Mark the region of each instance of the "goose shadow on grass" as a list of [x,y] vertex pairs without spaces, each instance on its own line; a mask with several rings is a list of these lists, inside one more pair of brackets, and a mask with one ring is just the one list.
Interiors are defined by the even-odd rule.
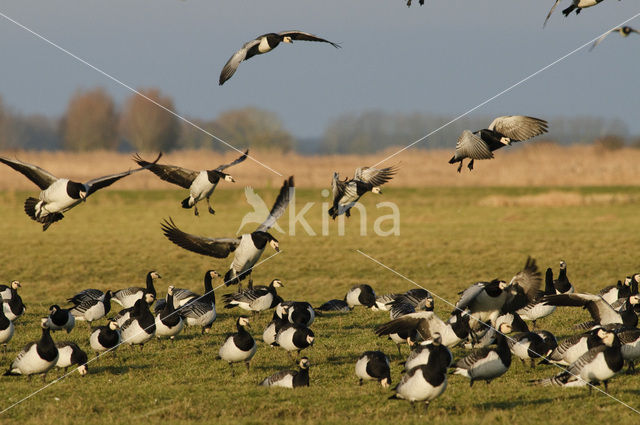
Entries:
[[151,366],[147,365],[134,365],[117,364],[113,365],[98,365],[94,366],[89,364],[89,375],[95,375],[105,373],[109,373],[113,375],[120,375],[125,374],[132,370],[140,370],[147,369]]
[[487,410],[489,409],[510,410],[525,406],[538,406],[554,402],[559,400],[576,399],[582,399],[584,394],[576,394],[559,398],[542,398],[534,400],[527,399],[523,400],[508,400],[489,402],[474,404],[475,407]]

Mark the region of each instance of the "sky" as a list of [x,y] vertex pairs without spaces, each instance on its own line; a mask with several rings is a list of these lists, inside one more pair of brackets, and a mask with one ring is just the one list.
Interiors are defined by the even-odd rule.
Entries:
[[[210,120],[227,109],[255,106],[276,112],[288,130],[298,137],[320,137],[330,120],[343,114],[375,109],[391,112],[460,115],[640,12],[640,2],[604,0],[601,4],[565,18],[560,12],[571,0],[562,1],[543,30],[542,23],[554,0],[427,0],[421,8],[417,0],[407,9],[405,0],[282,0],[254,1],[166,0],[68,0],[64,1],[0,0],[0,13],[24,25],[129,86],[136,88],[156,87],[173,98],[178,114]],[[543,118],[589,116],[623,120],[633,134],[640,135],[640,83],[640,35],[632,34],[627,40],[613,33],[592,52],[582,49],[471,113],[481,115],[527,114]],[[0,45],[2,73],[0,92],[5,104],[22,113],[61,116],[75,90],[102,86],[121,104],[132,92],[0,16]],[[217,85],[220,71],[230,56],[246,42],[263,33],[292,29],[307,31],[342,45],[341,50],[322,43],[296,42],[242,63],[234,76],[222,86]],[[640,16],[627,24],[640,29]]]

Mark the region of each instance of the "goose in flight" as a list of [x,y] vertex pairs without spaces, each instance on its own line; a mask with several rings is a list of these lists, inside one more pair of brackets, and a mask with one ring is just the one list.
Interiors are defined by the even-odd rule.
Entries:
[[234,53],[222,69],[219,79],[219,85],[223,85],[226,81],[232,77],[241,62],[250,58],[256,55],[266,53],[276,48],[281,42],[286,43],[293,43],[293,40],[311,41],[328,43],[336,48],[340,48],[340,45],[316,36],[312,34],[304,32],[292,30],[278,33],[270,33],[262,35],[244,44],[241,49]]
[[196,171],[172,165],[150,163],[144,160],[137,154],[132,159],[139,165],[147,168],[161,179],[189,190],[190,195],[182,201],[182,207],[186,209],[194,207],[194,215],[199,216],[197,203],[205,198],[208,206],[209,213],[216,214],[210,203],[210,198],[214,191],[219,181],[222,179],[229,182],[235,182],[234,178],[230,175],[223,172],[225,169],[243,162],[248,156],[249,150],[247,149],[241,156],[232,162],[227,164],[223,164],[212,170],[208,170]]
[[[27,198],[24,205],[25,212],[31,219],[43,224],[43,231],[47,230],[51,224],[64,218],[64,213],[82,202],[86,201],[86,198],[98,190],[109,186],[120,179],[133,173],[149,167],[148,166],[111,175],[96,178],[83,183],[77,182],[64,178],[58,178],[40,167],[17,160],[0,157],[0,161],[24,175],[41,189],[39,199],[31,197]],[[161,157],[161,152],[156,159],[151,165],[155,164]]]
[[525,141],[548,131],[548,123],[544,120],[526,116],[515,115],[511,116],[502,116],[494,119],[487,129],[483,129],[473,132],[465,130],[458,139],[456,146],[455,154],[448,163],[453,164],[460,161],[457,171],[460,172],[465,158],[470,158],[471,160],[468,164],[469,170],[473,170],[474,160],[492,159],[494,156],[492,152],[505,146],[510,145],[514,142]]
[[[580,13],[583,8],[591,7],[597,5],[604,0],[572,0],[572,4],[567,8],[562,11],[562,12],[566,18],[572,11],[576,10],[576,15]],[[560,1],[561,0],[555,0],[555,2],[548,14],[544,22],[543,27],[547,24],[548,20]]]
[[355,170],[354,178],[350,180],[346,178],[340,181],[339,173],[334,172],[332,184],[333,200],[333,204],[328,213],[334,220],[338,215],[345,214],[348,218],[350,215],[350,210],[365,193],[370,192],[378,194],[382,194],[381,186],[391,180],[398,170],[394,164],[394,166],[378,169],[370,167],[362,167]]
[[268,231],[284,213],[289,203],[294,187],[294,179],[291,175],[283,184],[268,217],[253,233],[244,234],[237,238],[212,238],[185,233],[178,228],[171,218],[163,222],[161,227],[166,237],[175,244],[185,249],[203,255],[211,256],[217,258],[226,258],[233,252],[234,258],[224,279],[226,285],[237,284],[251,274],[252,268],[258,261],[268,242],[278,253],[279,249],[279,242]]
[[623,37],[628,37],[630,34],[635,33],[640,34],[640,31],[634,29],[628,26],[624,26],[616,28],[610,30],[597,39],[591,46],[589,50],[590,51],[592,50],[610,34],[614,32],[618,32]]

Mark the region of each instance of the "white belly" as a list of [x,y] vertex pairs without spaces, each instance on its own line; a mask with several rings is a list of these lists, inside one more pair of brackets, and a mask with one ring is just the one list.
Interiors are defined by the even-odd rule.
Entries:
[[358,377],[365,380],[374,380],[375,378],[369,375],[366,371],[366,367],[368,363],[368,358],[366,357],[361,357],[357,362],[355,368],[355,372]]
[[429,350],[422,350],[417,356],[410,360],[408,360],[405,364],[405,370],[410,370],[415,367],[421,365],[426,365],[428,362],[430,355],[430,354]]
[[71,357],[73,351],[71,346],[66,346],[58,349],[58,358],[56,363],[56,367],[61,368],[69,367],[72,364]]
[[210,196],[215,189],[216,185],[210,183],[208,177],[208,173],[205,171],[201,171],[196,178],[192,183],[190,187],[190,194],[195,203],[206,198]]
[[69,197],[66,191],[66,187],[69,180],[67,179],[60,179],[55,182],[49,187],[40,193],[39,199],[44,202],[36,204],[36,215],[39,217],[43,217],[51,213],[60,212],[65,212],[81,202],[81,200]]
[[42,359],[38,356],[36,344],[33,344],[25,355],[13,363],[11,370],[15,373],[19,373],[25,375],[37,374],[46,372],[52,368],[56,364],[58,356],[57,356],[50,362]]
[[14,327],[13,322],[9,321],[9,325],[6,330],[1,330],[0,333],[0,344],[4,344],[9,342],[11,339],[14,333],[15,328]]
[[248,351],[243,351],[236,347],[233,341],[233,337],[228,337],[227,339],[221,347],[219,351],[219,356],[224,360],[231,363],[238,362],[247,361],[251,359],[254,355],[257,349],[257,346],[254,341],[252,348]]
[[257,249],[254,245],[250,234],[244,234],[242,237],[239,245],[235,252],[235,256],[230,268],[234,269],[237,274],[242,273],[252,268],[259,259],[265,249]]
[[418,370],[412,377],[397,388],[396,390],[399,397],[410,401],[429,401],[434,399],[443,393],[447,385],[446,374],[444,381],[439,386],[434,387],[425,380],[421,370]]
[[123,341],[131,345],[139,344],[143,344],[152,338],[155,332],[149,333],[142,328],[137,320],[134,320],[132,323],[121,331]]
[[270,386],[276,387],[293,388],[293,375],[289,374],[286,375],[286,376],[279,380],[272,383],[271,384]]
[[503,364],[496,351],[491,351],[487,357],[479,361],[472,367],[468,370],[469,376],[475,380],[492,379],[497,377],[505,373],[507,369]]
[[265,343],[269,345],[275,342],[276,332],[276,326],[273,322],[267,326],[267,327],[263,333],[263,334],[262,338]]
[[[621,352],[624,359],[633,361],[640,357],[640,338],[634,342],[629,344],[625,344],[621,346]],[[1,336],[0,339],[1,342]]]
[[297,329],[291,327],[281,332],[277,336],[277,342],[279,346],[288,351],[295,351],[300,349],[294,345],[293,340],[293,336]]
[[587,381],[603,381],[608,379],[615,375],[615,373],[611,371],[607,365],[605,360],[604,353],[599,353],[593,361],[589,364],[584,367],[580,373],[580,377]]
[[182,320],[179,321],[178,325],[171,327],[166,326],[160,319],[159,315],[155,317],[156,331],[156,337],[172,337],[180,333],[184,326],[184,321]]

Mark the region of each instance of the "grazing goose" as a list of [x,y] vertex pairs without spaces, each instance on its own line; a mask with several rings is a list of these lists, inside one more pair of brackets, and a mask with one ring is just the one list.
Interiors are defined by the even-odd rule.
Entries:
[[371,286],[367,284],[363,284],[352,287],[345,296],[344,300],[350,308],[360,305],[364,306],[368,308],[373,308],[376,304],[376,297],[375,292]]
[[[580,306],[586,308],[592,317],[596,325],[620,325],[631,326],[634,319],[637,325],[637,316],[633,312],[633,308],[629,311],[634,314],[624,316],[612,308],[600,295],[574,293],[572,294],[554,295],[546,296],[541,300],[548,305],[563,306]],[[640,295],[629,296],[629,304],[636,305],[640,303]]]
[[315,312],[312,306],[308,302],[288,301],[280,304],[287,308],[287,317],[289,322],[293,324],[304,326],[308,327],[312,325],[315,319]]
[[[64,218],[63,213],[76,206],[98,190],[104,188],[125,177],[144,168],[135,169],[116,174],[101,177],[82,183],[63,178],[57,178],[40,167],[17,160],[0,157],[0,161],[24,175],[41,189],[39,199],[30,197],[25,201],[24,210],[31,219],[43,224],[43,231],[46,231],[51,224]],[[157,161],[163,154],[159,154]]]
[[617,336],[612,331],[601,330],[600,337],[603,344],[591,349],[571,364],[568,370],[562,372],[551,378],[534,381],[537,384],[548,386],[576,387],[589,385],[591,393],[591,385],[597,385],[603,381],[606,392],[608,389],[608,380],[621,370],[624,365],[624,361],[621,351],[621,343]]
[[122,342],[131,345],[139,345],[142,351],[144,344],[148,341],[155,335],[156,329],[155,319],[145,299],[138,299],[134,305],[134,309],[130,317],[121,327],[121,332]]
[[84,377],[88,372],[88,367],[87,365],[88,359],[87,355],[76,343],[68,341],[59,342],[55,344],[58,350],[58,358],[55,366],[59,368],[64,368],[64,375],[70,366],[77,365],[77,370],[80,375]]
[[438,358],[431,363],[436,364],[440,367],[444,368],[445,370],[450,367],[453,361],[453,357],[451,351],[446,346],[442,344],[442,340],[440,334],[434,332],[434,338],[427,341],[424,341],[416,345],[408,356],[404,366],[407,371],[419,365],[426,365],[432,357]]
[[305,386],[309,387],[309,368],[310,364],[307,357],[302,357],[299,362],[299,371],[287,370],[282,370],[264,379],[260,384],[261,386],[274,387],[293,388]]
[[201,334],[209,333],[213,322],[216,320],[217,314],[215,304],[215,295],[213,290],[212,290],[201,297],[192,301],[180,308],[179,313],[185,319],[187,326],[201,326]]
[[603,331],[600,327],[590,331],[569,337],[560,342],[539,364],[555,364],[567,366],[573,363],[589,350],[602,344],[601,335]]
[[[598,4],[604,0],[572,0],[572,4],[567,8],[562,11],[562,12],[566,18],[572,11],[576,10],[576,16],[580,13],[582,9],[594,6]],[[548,20],[560,1],[561,0],[555,0],[554,4],[550,10],[544,22],[543,27],[547,24]]]
[[98,327],[93,329],[89,339],[90,339],[90,345],[97,357],[102,353],[111,350],[115,350],[120,345],[121,337],[120,326],[114,321],[109,321],[108,325]]
[[102,301],[105,295],[103,291],[96,289],[85,289],[76,294],[72,297],[66,300],[76,306],[80,304],[85,301],[93,300],[97,300]]
[[286,43],[291,43],[295,40],[311,41],[328,43],[337,48],[341,47],[339,45],[311,34],[304,32],[294,30],[277,33],[270,33],[259,36],[255,39],[244,44],[241,49],[234,53],[224,66],[219,77],[219,85],[222,85],[233,76],[241,62],[250,58],[256,55],[267,53],[277,47],[281,42]]
[[199,215],[197,203],[206,198],[209,214],[216,214],[210,203],[210,198],[214,191],[218,183],[221,179],[229,182],[235,182],[234,178],[230,175],[223,172],[226,169],[242,162],[247,158],[249,150],[247,149],[244,154],[229,164],[223,164],[212,170],[195,171],[177,166],[152,163],[145,161],[138,155],[134,156],[134,161],[142,167],[146,167],[161,179],[189,190],[190,195],[182,201],[182,208],[188,209],[193,207],[195,216]]
[[365,351],[358,359],[355,366],[355,371],[356,375],[359,379],[359,385],[363,385],[363,381],[375,380],[379,382],[383,388],[387,388],[391,384],[390,367],[389,357],[380,351]]
[[485,380],[488,384],[492,380],[504,374],[510,367],[512,357],[505,334],[511,332],[511,326],[507,323],[502,323],[498,329],[498,333],[496,337],[497,348],[493,349],[486,347],[478,349],[467,356],[457,361],[453,366],[453,373],[457,374],[470,378],[470,387],[477,380]]
[[[3,344],[4,348],[3,353],[6,354],[7,344],[12,339],[15,329],[12,321],[7,318],[2,308],[0,308],[0,344]],[[0,305],[2,304],[3,300],[2,294],[0,297]]]
[[313,331],[307,327],[296,325],[290,323],[290,324],[285,325],[280,329],[276,335],[275,342],[270,345],[275,346],[279,346],[285,350],[286,350],[290,358],[295,362],[297,361],[291,357],[291,352],[296,350],[296,359],[302,350],[313,345],[315,338]]
[[279,241],[267,232],[284,213],[292,195],[294,184],[293,175],[284,182],[268,217],[253,233],[245,234],[238,238],[209,238],[188,234],[180,230],[175,224],[171,218],[162,224],[162,229],[166,237],[175,244],[185,249],[203,255],[211,256],[217,258],[226,258],[234,251],[234,258],[224,279],[227,286],[237,284],[251,274],[252,268],[258,261],[268,242],[278,253],[279,249]]
[[[121,327],[128,320],[133,316],[135,309],[135,303],[134,306],[122,309],[112,319]],[[154,295],[150,293],[146,293],[144,297],[146,303],[149,307],[154,303],[155,299]]]
[[624,359],[629,364],[628,371],[630,372],[634,370],[634,363],[640,356],[640,329],[626,329],[616,333],[621,343],[621,352]]
[[262,340],[268,345],[272,345],[275,341],[277,333],[279,332],[281,328],[290,323],[289,321],[288,310],[289,307],[280,302],[275,308],[273,316],[272,321],[268,324],[263,333]]
[[219,350],[219,358],[228,362],[234,376],[233,363],[241,362],[245,362],[248,371],[250,368],[250,362],[257,350],[257,346],[252,336],[244,329],[249,326],[249,318],[242,316],[237,319],[236,324],[237,332],[233,334],[228,335]]
[[183,329],[184,323],[181,316],[176,311],[174,308],[173,297],[174,286],[168,286],[166,302],[164,309],[155,316],[156,336],[160,338],[164,337],[168,337],[173,340],[176,335]]
[[[173,293],[173,300],[174,308],[177,309],[193,301],[202,297],[202,295],[193,292],[187,289],[179,288],[174,288]],[[213,278],[218,278],[222,276],[214,270],[208,270],[204,276],[204,294],[206,295],[214,292],[213,285]],[[162,310],[163,310],[166,303],[166,299],[159,299],[154,306],[154,311],[157,315]]]
[[133,306],[137,300],[142,298],[145,293],[149,293],[156,297],[156,291],[154,285],[154,280],[161,278],[160,274],[155,271],[149,271],[146,276],[146,288],[138,287],[131,287],[119,290],[114,293],[112,299],[123,307],[128,308]]
[[49,309],[50,313],[47,319],[47,325],[51,331],[66,330],[67,333],[71,332],[75,325],[75,317],[71,314],[70,309],[63,309],[56,305],[52,305]]
[[434,300],[432,295],[426,290],[421,288],[417,288],[406,291],[404,294],[400,294],[395,300],[395,302],[400,302],[408,304],[413,306],[417,310],[425,309],[428,310],[433,310],[434,306]]
[[25,311],[26,307],[23,303],[22,299],[16,290],[21,287],[21,282],[15,280],[10,283],[10,286],[2,285],[0,288],[0,294],[3,300],[1,304],[4,313],[9,320],[14,321],[18,319]]
[[324,312],[350,312],[351,308],[345,300],[333,299],[324,303],[320,306],[315,309]]
[[47,372],[56,365],[58,357],[58,351],[52,338],[51,337],[46,318],[41,319],[42,334],[40,340],[28,343],[18,355],[4,375],[6,376],[13,375],[24,375],[43,374],[43,382],[45,381]]
[[391,180],[398,170],[396,166],[379,169],[368,167],[357,168],[353,179],[348,179],[340,180],[339,173],[334,172],[332,183],[332,188],[333,202],[332,207],[328,210],[328,214],[334,219],[339,215],[344,214],[348,217],[350,216],[350,210],[365,193],[370,192],[377,194],[382,194],[381,186]]
[[78,305],[70,309],[71,314],[73,315],[76,321],[87,321],[90,326],[93,321],[98,320],[108,314],[111,308],[111,300],[112,294],[109,289],[105,294],[103,300],[94,299],[84,301]]
[[589,50],[590,51],[592,50],[610,34],[614,32],[618,32],[621,36],[627,38],[631,33],[636,33],[640,34],[640,31],[634,29],[628,26],[624,26],[616,28],[610,30],[604,34],[594,42],[591,46]]
[[377,295],[375,302],[375,309],[382,311],[387,311],[391,310],[391,304],[402,294],[392,293],[388,293],[390,294]]
[[251,311],[255,313],[275,307],[277,296],[276,288],[284,287],[279,279],[275,279],[267,286],[257,286],[250,289],[243,290],[239,292],[222,295],[225,302],[225,308],[228,309],[239,307],[244,310]]
[[524,320],[532,321],[534,330],[536,326],[536,321],[549,315],[555,311],[556,306],[545,305],[541,300],[545,295],[552,295],[556,294],[556,290],[553,284],[553,273],[551,268],[548,268],[545,276],[545,291],[540,291],[534,296],[534,300],[529,303],[521,309],[517,310],[517,314]]
[[560,269],[558,277],[554,282],[554,286],[557,294],[568,294],[573,293],[575,289],[569,280],[567,276],[567,263],[561,260],[560,263]]
[[470,331],[469,320],[469,315],[459,311],[452,315],[447,322],[442,321],[434,312],[426,311],[408,314],[377,327],[375,331],[378,336],[411,331],[416,331],[425,340],[432,339],[437,332],[441,337],[441,343],[447,347],[451,347],[459,343],[468,336]]
[[449,164],[461,163],[456,171],[461,172],[463,164],[463,160],[467,158],[471,159],[468,165],[469,170],[473,170],[474,160],[492,159],[494,156],[492,152],[505,146],[510,145],[514,142],[518,142],[525,141],[547,132],[547,121],[532,117],[516,115],[514,116],[504,116],[494,119],[487,129],[483,129],[473,132],[465,130],[458,139],[454,156],[450,159]]

